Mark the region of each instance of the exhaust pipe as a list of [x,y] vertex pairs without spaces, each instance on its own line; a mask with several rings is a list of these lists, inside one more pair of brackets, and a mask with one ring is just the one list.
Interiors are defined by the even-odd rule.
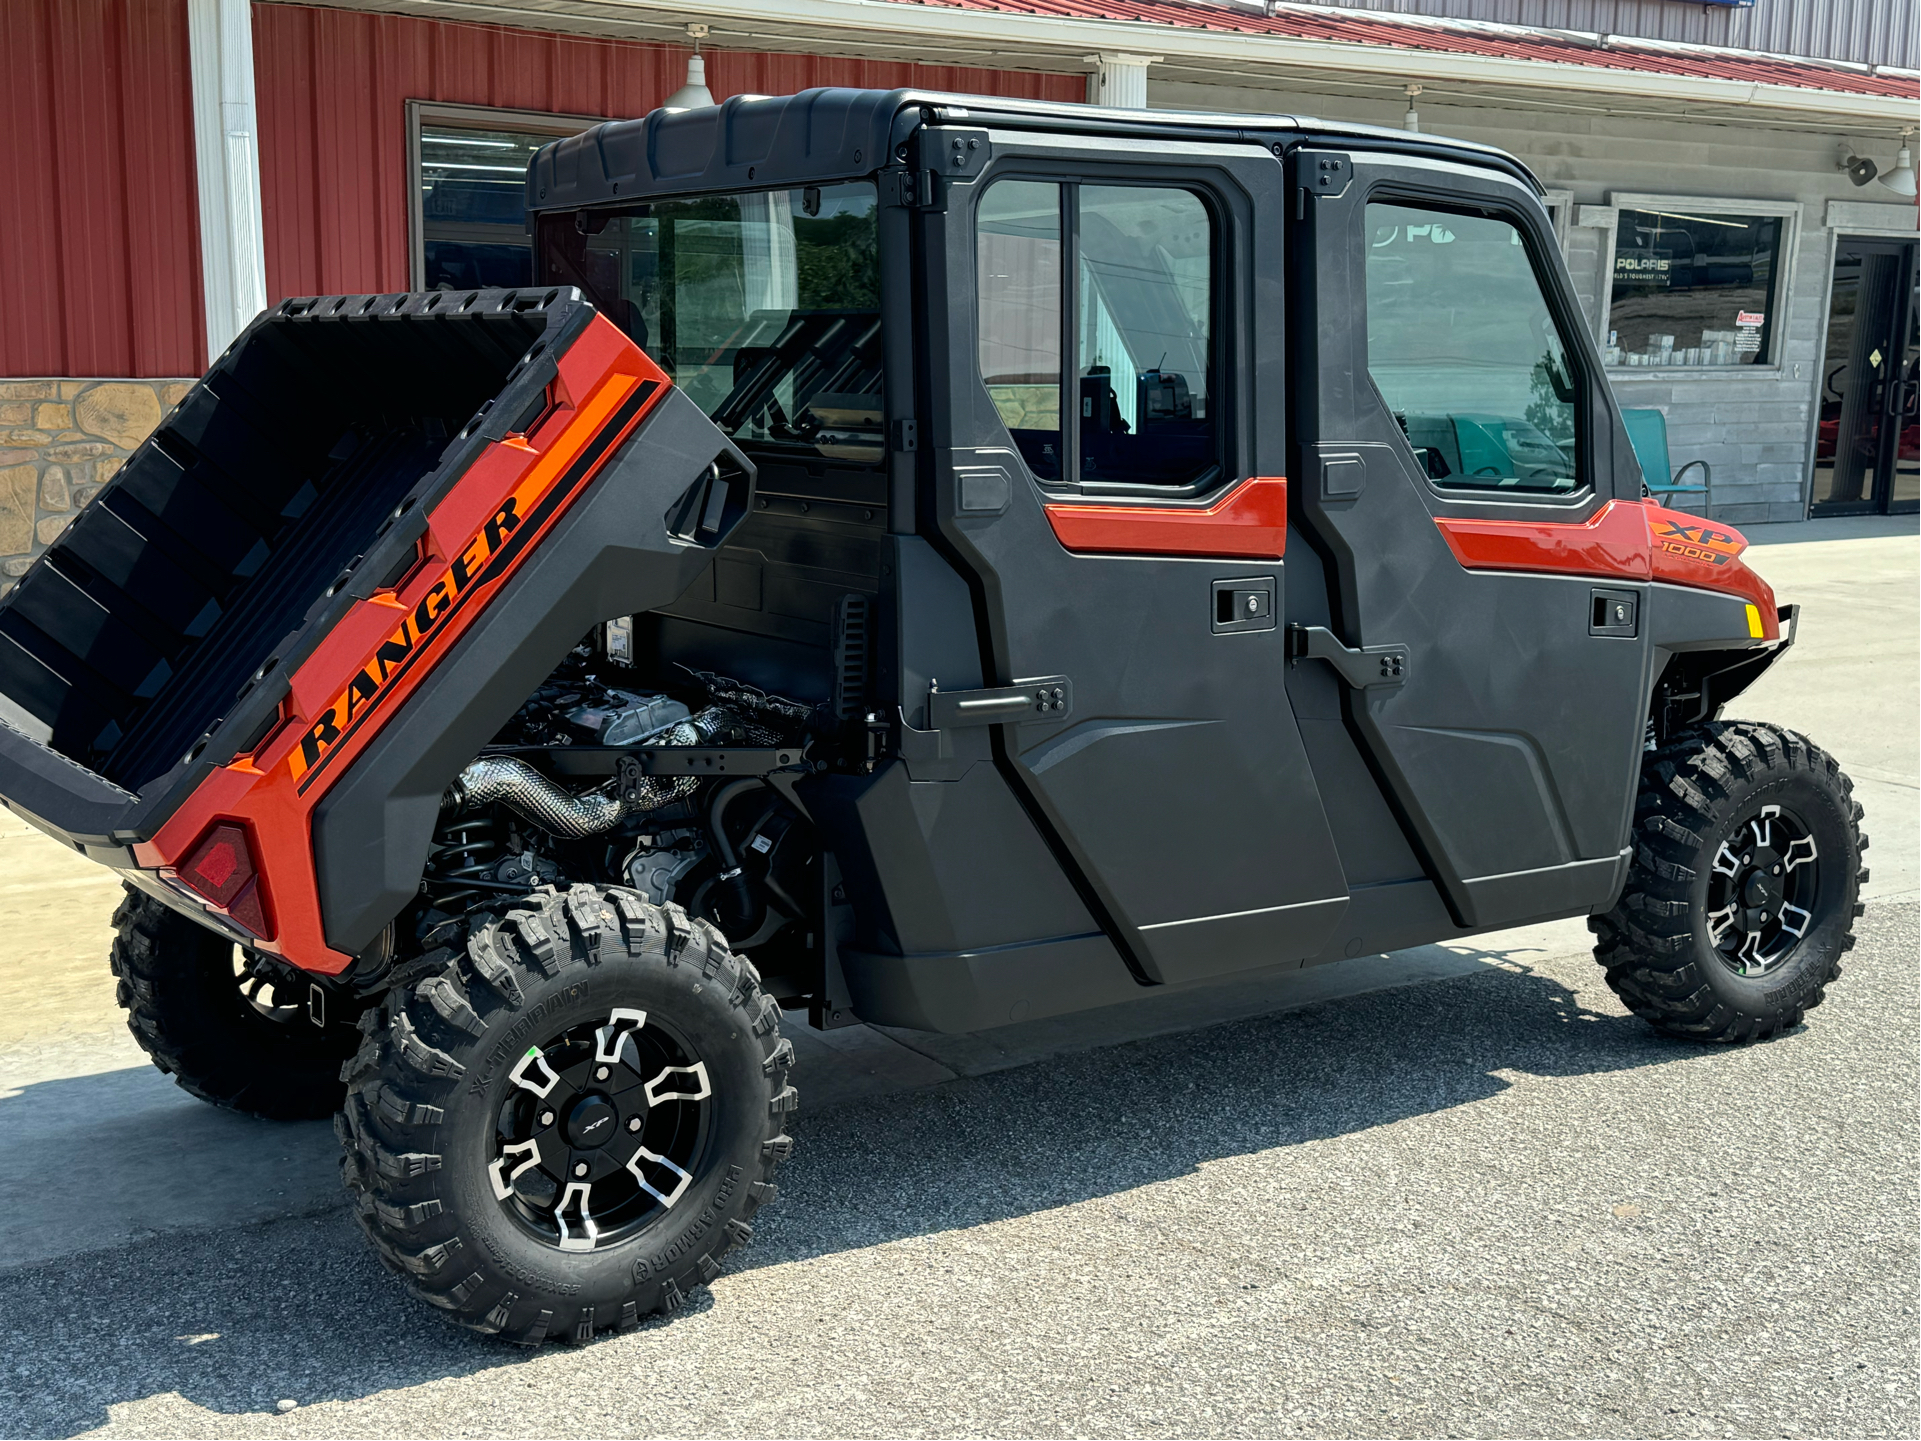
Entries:
[[621,819],[627,808],[621,797],[603,792],[572,795],[519,759],[505,756],[481,757],[468,765],[450,787],[441,805],[445,814],[499,802],[544,829],[567,839],[580,839],[609,829]]
[[[514,756],[483,756],[470,763],[451,784],[441,803],[442,814],[451,814],[497,802],[542,828],[565,839],[580,839],[607,831],[629,816],[651,811],[692,792],[700,785],[696,777],[643,777],[637,796],[629,801],[602,788],[576,796]],[[673,727],[657,740],[658,744],[688,746],[704,744],[730,718],[710,710]]]

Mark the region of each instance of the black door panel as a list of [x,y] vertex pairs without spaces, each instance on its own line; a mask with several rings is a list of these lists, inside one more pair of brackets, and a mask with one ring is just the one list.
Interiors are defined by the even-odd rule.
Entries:
[[1285,628],[1216,633],[1214,581],[1244,579],[1257,568],[1278,578],[1282,563],[1069,553],[1054,539],[1033,481],[1023,472],[1006,513],[989,518],[947,511],[945,528],[992,598],[995,668],[1004,683],[1028,676],[1068,674],[1074,684],[1074,714],[1067,720],[1005,726],[1004,750],[1026,789],[1078,862],[1151,979],[1174,982],[1300,958],[1319,949],[1345,906],[1347,889],[1285,693]]
[[[1045,503],[1208,506],[1245,475],[1283,475],[1282,348],[1256,337],[1282,335],[1281,166],[1261,147],[1199,145],[1179,156],[1168,145],[1086,144],[995,134],[992,163],[978,181],[942,186],[944,213],[921,221],[929,293],[956,297],[943,315],[928,318],[932,468],[929,511],[958,569],[972,578],[986,644],[985,685],[1060,674],[1072,680],[1072,714],[995,726],[998,758],[1144,980],[1175,982],[1300,960],[1324,946],[1347,903],[1347,887],[1286,691],[1285,566],[1280,558],[1072,553],[1054,535]],[[1184,341],[1180,311],[1127,293],[1114,186],[1184,188],[1202,197],[1215,228],[1213,326]],[[984,295],[996,318],[984,347],[974,323],[977,253],[997,285],[1061,306],[1060,343],[1024,331],[1016,309]],[[1019,214],[977,248],[979,194],[1003,175],[1026,185],[1065,185],[1059,241],[1030,189],[995,214]],[[1100,265],[1074,279],[1077,186],[1107,188],[1085,217],[1089,235],[1099,229]],[[1202,444],[1204,431],[1226,464],[1175,476],[1159,494],[1139,482]],[[1022,245],[1061,245],[1062,280],[1023,267]],[[1092,343],[1106,348],[1091,376],[1077,373]],[[1148,347],[1130,343],[1129,329],[1171,336]],[[1161,263],[1147,246],[1134,257],[1148,269]],[[981,375],[991,351],[995,394]]]
[[[1346,713],[1418,855],[1461,925],[1480,928],[1602,903],[1611,891],[1626,836],[1649,680],[1645,636],[1590,635],[1592,576],[1468,571],[1456,560],[1437,522],[1454,516],[1579,525],[1613,495],[1614,414],[1605,394],[1574,394],[1567,403],[1579,422],[1581,481],[1528,492],[1529,448],[1549,445],[1514,405],[1498,461],[1488,454],[1503,436],[1500,416],[1392,411],[1370,375],[1367,265],[1374,234],[1366,209],[1370,195],[1395,202],[1501,208],[1534,246],[1552,245],[1537,204],[1512,181],[1456,167],[1355,154],[1345,192],[1304,196],[1302,232],[1314,258],[1300,270],[1299,306],[1326,320],[1296,329],[1303,485],[1297,511],[1329,570],[1330,629],[1349,647],[1405,644],[1410,649],[1400,685],[1342,689]],[[1571,355],[1578,389],[1600,372],[1561,276],[1538,265],[1556,327]]]

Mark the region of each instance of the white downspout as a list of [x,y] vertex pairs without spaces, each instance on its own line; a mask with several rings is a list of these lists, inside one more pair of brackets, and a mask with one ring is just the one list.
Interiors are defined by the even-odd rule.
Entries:
[[246,325],[267,306],[250,0],[187,0],[203,290],[208,360],[217,359]]

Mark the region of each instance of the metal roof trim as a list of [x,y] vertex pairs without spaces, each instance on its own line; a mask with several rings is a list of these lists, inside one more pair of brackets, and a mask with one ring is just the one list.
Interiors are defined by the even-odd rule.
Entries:
[[[1289,5],[1261,14],[1209,0],[783,0],[777,23],[931,36],[958,43],[1009,40],[1085,53],[1104,48],[1166,53],[1167,61],[1231,58],[1343,69],[1378,67],[1381,51],[1428,58],[1430,65],[1474,63],[1476,77],[1502,83],[1619,93],[1630,75],[1644,81],[1634,89],[1672,96],[1678,79],[1714,88],[1691,99],[1793,110],[1830,109],[1896,112],[1875,102],[1917,99],[1916,88],[1894,78],[1807,60],[1774,60],[1739,51],[1707,49],[1685,54],[1663,42],[1611,38],[1589,47],[1538,29]],[[702,13],[756,35],[770,23],[763,0],[707,0]],[[993,15],[993,35],[984,37],[973,17]],[[1270,57],[1241,48],[1250,44],[1276,51]]]

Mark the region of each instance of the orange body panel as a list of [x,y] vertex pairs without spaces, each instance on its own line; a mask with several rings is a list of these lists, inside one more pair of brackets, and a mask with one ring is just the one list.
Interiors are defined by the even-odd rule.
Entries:
[[1285,549],[1287,517],[1286,477],[1250,477],[1238,483],[1213,505],[1204,509],[1050,503],[1043,508],[1060,545],[1072,552],[1263,559],[1281,559]]
[[[404,711],[407,698],[565,513],[565,504],[537,522],[522,523],[620,409],[643,386],[650,391],[622,429],[630,433],[667,393],[668,378],[612,324],[598,315],[559,359],[553,405],[530,433],[491,444],[430,512],[422,559],[396,586],[356,603],[292,675],[279,722],[256,752],[215,769],[150,841],[135,848],[137,863],[149,869],[173,868],[216,821],[237,820],[247,831],[275,935],[258,946],[317,974],[338,974],[353,959],[326,945],[310,834],[312,813],[324,794],[382,728]],[[483,578],[479,570],[510,536],[522,542],[508,564]],[[610,444],[598,463],[604,465],[618,447]]]
[[1440,517],[1435,521],[1459,563],[1467,569],[1522,570],[1644,581],[1650,580],[1725,593],[1752,602],[1759,612],[1765,640],[1779,640],[1779,620],[1774,594],[1766,582],[1739,559],[1748,543],[1737,530],[1647,501],[1609,501],[1586,522],[1508,521]]

